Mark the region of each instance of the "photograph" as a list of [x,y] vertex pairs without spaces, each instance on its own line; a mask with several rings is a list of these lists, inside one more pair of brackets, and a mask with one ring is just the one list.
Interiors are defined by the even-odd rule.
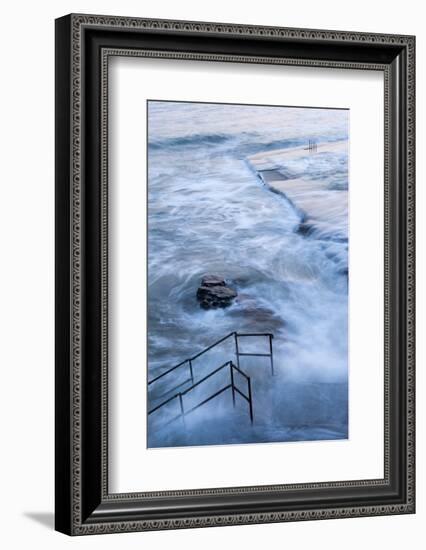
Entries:
[[147,419],[147,448],[344,440],[349,438],[348,368],[349,222],[348,201],[349,185],[350,109],[315,106],[255,105],[148,99],[147,104],[147,304]]
[[[323,541],[359,547],[358,523],[370,526],[386,547],[402,546],[412,520],[401,516],[416,514],[415,367],[415,275],[416,31],[421,28],[403,13],[383,24],[383,9],[370,6],[370,27],[366,29],[365,10],[329,10],[311,1],[308,20],[292,18],[287,5],[283,18],[261,4],[265,19],[247,9],[247,23],[238,14],[222,24],[215,4],[213,21],[181,10],[129,15],[75,13],[59,9],[55,22],[55,325],[55,480],[55,531],[72,536],[94,535],[154,531],[198,531],[206,527],[233,526],[286,523],[291,545],[300,547],[300,531],[327,520],[335,535],[318,537],[312,530],[307,546]],[[17,190],[24,210],[34,203],[22,200],[22,185],[8,186]],[[41,193],[30,176],[31,193]],[[28,360],[30,375],[41,375]],[[31,139],[31,149],[46,140]],[[51,476],[53,460],[45,464]]]

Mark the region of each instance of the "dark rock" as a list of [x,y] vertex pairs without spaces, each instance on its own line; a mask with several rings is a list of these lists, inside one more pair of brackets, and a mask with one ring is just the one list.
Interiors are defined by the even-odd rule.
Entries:
[[309,223],[305,222],[301,222],[303,223],[300,223],[296,230],[299,234],[304,235],[306,236],[311,234],[313,231],[313,225]]
[[227,286],[225,280],[221,277],[214,275],[207,275],[202,278],[201,283],[201,287],[223,286]]
[[200,306],[205,309],[218,308],[224,308],[230,306],[233,300],[237,296],[237,292],[228,286],[223,278],[212,275],[208,275],[202,278],[201,285],[197,291],[197,298],[200,303]]

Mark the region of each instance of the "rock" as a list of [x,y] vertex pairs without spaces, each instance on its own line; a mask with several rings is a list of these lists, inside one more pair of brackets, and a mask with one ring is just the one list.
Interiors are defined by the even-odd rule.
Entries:
[[201,283],[201,287],[223,286],[227,286],[225,280],[221,277],[213,275],[207,275],[202,278]]
[[205,309],[218,308],[224,308],[230,306],[234,298],[237,298],[237,292],[228,286],[223,278],[213,275],[208,275],[202,278],[201,285],[198,289],[196,295],[201,307]]
[[[263,332],[268,331],[273,332],[286,326],[286,322],[281,318],[276,315],[273,311],[266,307],[259,305],[253,298],[248,296],[245,294],[240,294],[238,297],[239,311],[243,314],[245,323],[255,332]],[[238,314],[238,309],[234,313]]]
[[308,236],[309,235],[313,233],[314,228],[312,224],[305,222],[301,222],[296,229],[296,233],[297,232],[302,235]]

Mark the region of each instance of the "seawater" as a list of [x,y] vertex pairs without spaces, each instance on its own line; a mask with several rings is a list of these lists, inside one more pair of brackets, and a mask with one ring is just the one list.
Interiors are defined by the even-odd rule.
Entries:
[[[229,390],[183,419],[167,422],[180,413],[177,399],[148,417],[148,447],[275,442],[348,438],[348,240],[323,239],[298,233],[299,215],[285,199],[267,189],[246,162],[248,156],[256,153],[304,145],[311,139],[319,143],[348,139],[348,112],[343,110],[250,106],[150,101],[148,105],[148,380],[232,332],[272,332],[275,373],[272,377],[268,358],[241,357],[240,366],[252,380],[254,423],[250,423],[246,401],[237,395],[235,409]],[[314,158],[293,159],[289,168],[307,178],[325,180],[336,193],[348,187],[348,153],[316,163]],[[204,274],[221,275],[238,290],[238,299],[227,309],[202,310],[196,299],[196,291]],[[235,360],[232,338],[193,362],[195,381],[200,379],[227,360]],[[188,368],[181,368],[149,388],[148,410],[172,395],[175,387],[188,388]],[[186,396],[185,408],[190,408],[227,383],[230,373],[226,369]],[[267,352],[267,339],[260,337],[243,341],[244,351]],[[241,377],[235,382],[246,393],[246,380]]]

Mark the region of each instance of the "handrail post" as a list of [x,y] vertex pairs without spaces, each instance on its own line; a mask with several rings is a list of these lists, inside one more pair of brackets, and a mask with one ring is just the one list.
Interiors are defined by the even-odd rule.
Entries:
[[194,383],[194,379],[192,363],[191,359],[188,360],[188,361],[190,373],[190,375],[192,383]]
[[185,413],[183,403],[182,395],[183,394],[179,393],[179,398],[181,413],[182,417],[183,425],[186,426],[185,417]]
[[236,355],[236,359],[238,368],[240,368],[239,355],[238,337],[237,332],[234,332],[235,343]]
[[233,370],[234,366],[232,362],[232,361],[229,362],[230,368],[231,382],[232,392],[233,406],[235,409],[235,403],[236,405],[235,398],[235,390],[234,379]]
[[271,371],[272,376],[274,376],[274,372],[273,355],[272,338],[273,338],[272,334],[269,334],[269,339],[270,353]]
[[251,381],[250,377],[247,377],[248,389],[249,404],[249,408],[251,424],[253,424],[253,415],[252,396],[251,385]]

